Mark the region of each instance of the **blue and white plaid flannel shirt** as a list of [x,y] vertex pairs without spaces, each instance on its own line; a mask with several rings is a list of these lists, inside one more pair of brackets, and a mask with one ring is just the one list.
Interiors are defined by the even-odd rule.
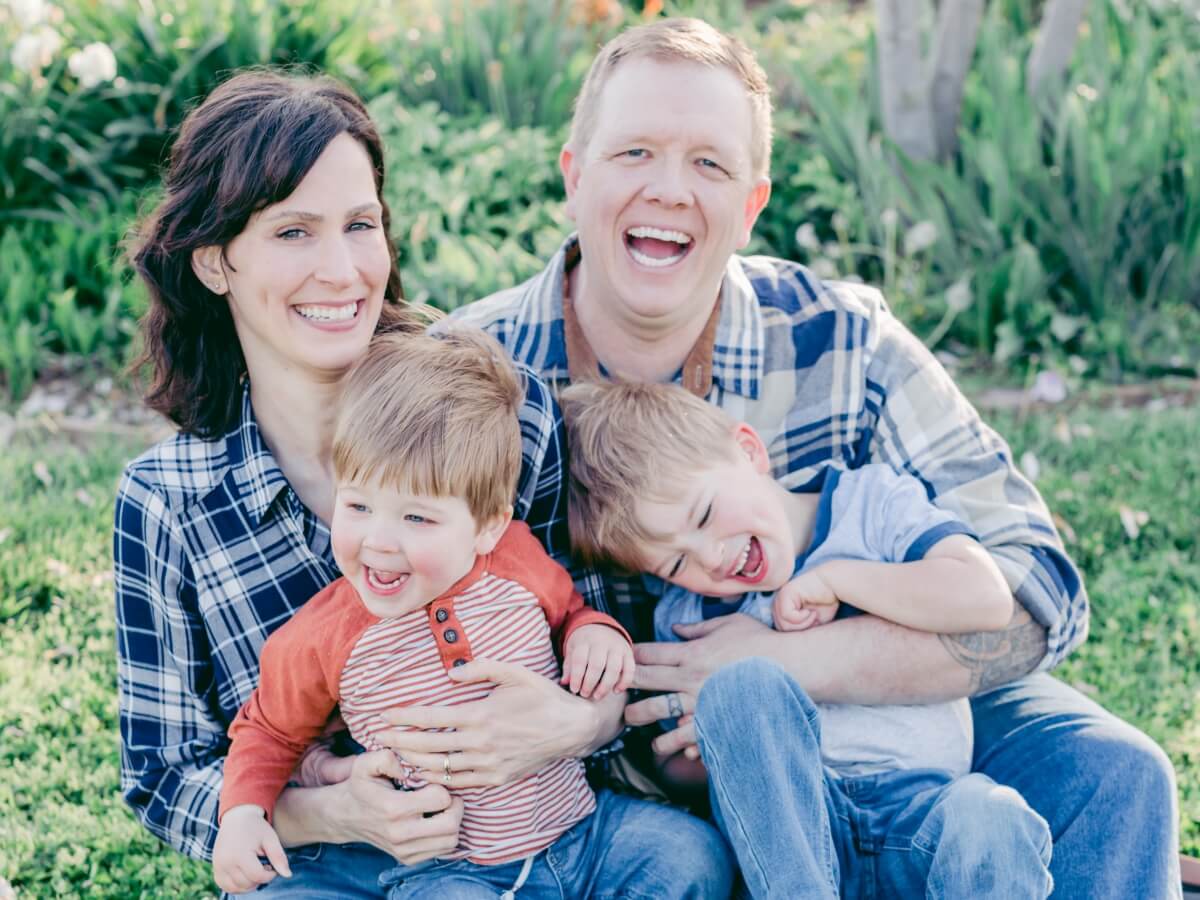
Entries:
[[[120,729],[122,744],[122,788],[126,800],[149,831],[187,855],[210,860],[217,829],[217,811],[230,723],[259,680],[259,653],[268,635],[290,618],[303,603],[340,575],[331,551],[329,528],[301,503],[263,441],[253,414],[246,384],[240,425],[216,441],[178,435],[154,446],[127,467],[116,498],[114,546]],[[558,407],[543,382],[528,374],[521,418],[523,461],[515,509],[557,560],[568,563],[564,483],[564,435]],[[603,606],[602,582],[585,571],[574,572],[589,604]]]
[[[920,480],[932,502],[964,520],[994,557],[1020,604],[1048,630],[1048,648],[1040,669],[1056,666],[1087,634],[1088,603],[1082,580],[1064,550],[1047,508],[1032,484],[1014,467],[1010,448],[980,417],[927,348],[893,316],[879,291],[863,285],[819,280],[799,264],[774,258],[733,256],[726,269],[712,360],[712,389],[707,397],[736,419],[753,425],[768,446],[776,478],[793,490],[814,485],[825,465],[849,470],[867,463],[885,463]],[[483,327],[554,388],[569,381],[563,320],[564,266],[578,239],[572,235],[543,270],[527,282],[455,311],[452,318]],[[612,579],[613,613],[638,640],[653,640],[652,596],[662,583],[649,577],[637,580]]]

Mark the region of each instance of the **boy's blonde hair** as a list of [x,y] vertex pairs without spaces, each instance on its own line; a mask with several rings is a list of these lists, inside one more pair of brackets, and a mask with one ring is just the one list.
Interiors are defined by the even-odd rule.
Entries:
[[707,467],[736,459],[738,451],[733,421],[717,407],[672,384],[582,382],[565,389],[559,396],[568,434],[570,476],[568,518],[573,551],[588,564],[614,567],[634,572],[644,569],[646,543],[667,537],[644,528],[635,512],[639,500],[671,501],[691,478]]
[[481,331],[460,326],[441,335],[384,334],[375,338],[344,384],[333,446],[333,464],[338,483],[376,480],[420,495],[462,497],[479,525],[509,510],[514,500],[522,456],[518,411],[523,399],[523,382],[499,343]]
[[647,57],[666,62],[690,62],[712,67],[725,67],[734,73],[745,87],[751,107],[751,156],[752,174],[755,179],[769,175],[772,138],[772,109],[768,78],[753,53],[740,39],[722,32],[702,20],[691,18],[667,18],[628,29],[604,45],[592,63],[576,100],[569,141],[576,154],[583,154],[594,131],[604,85],[622,60]]

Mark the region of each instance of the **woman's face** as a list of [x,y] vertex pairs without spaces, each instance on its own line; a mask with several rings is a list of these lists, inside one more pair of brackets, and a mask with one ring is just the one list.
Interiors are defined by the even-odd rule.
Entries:
[[375,330],[380,314],[391,263],[381,220],[382,213],[369,156],[359,141],[344,133],[332,140],[290,197],[255,214],[217,262],[223,270],[230,309],[251,377],[257,372],[308,373],[318,378],[336,378],[361,357]]

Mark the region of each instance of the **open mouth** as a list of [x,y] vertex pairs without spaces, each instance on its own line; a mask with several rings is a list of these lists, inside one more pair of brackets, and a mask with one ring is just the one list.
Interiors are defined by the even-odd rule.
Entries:
[[347,303],[329,304],[304,304],[293,307],[296,313],[306,320],[316,323],[326,323],[337,324],[349,322],[357,318],[363,301],[358,300]]
[[409,573],[405,573],[374,569],[369,567],[364,567],[366,581],[372,592],[380,596],[384,596],[397,593],[403,588],[409,578]]
[[636,226],[625,231],[624,239],[630,255],[637,264],[649,268],[662,268],[670,266],[684,259],[691,250],[694,242],[691,236],[679,231],[658,228],[650,226]]
[[751,536],[747,541],[733,567],[728,573],[729,577],[753,583],[760,582],[766,573],[766,560],[759,540],[755,537]]

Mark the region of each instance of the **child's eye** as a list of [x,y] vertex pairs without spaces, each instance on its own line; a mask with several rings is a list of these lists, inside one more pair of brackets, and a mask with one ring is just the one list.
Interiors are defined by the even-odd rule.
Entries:
[[710,169],[719,172],[724,173],[727,171],[719,163],[709,158],[699,158],[698,163],[701,167]]
[[405,521],[417,524],[432,524],[432,521],[423,516],[415,514],[407,514],[405,517]]
[[632,159],[639,159],[644,158],[648,155],[648,151],[643,148],[633,148],[623,151],[621,155]]
[[357,513],[366,513],[370,511],[365,504],[359,503],[351,502],[346,504],[349,509]]
[[684,564],[684,556],[678,557],[666,576],[668,580],[677,576],[682,569]]
[[704,528],[711,518],[713,504],[710,502],[707,507],[698,524],[698,528]]

